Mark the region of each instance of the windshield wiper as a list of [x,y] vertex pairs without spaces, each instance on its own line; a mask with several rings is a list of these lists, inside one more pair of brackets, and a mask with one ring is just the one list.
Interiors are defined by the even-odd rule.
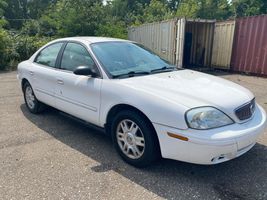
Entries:
[[124,76],[129,77],[133,77],[137,75],[146,75],[150,74],[150,72],[144,71],[131,71],[129,72],[124,74],[114,75],[112,76],[113,78],[124,77]]
[[172,71],[176,69],[175,67],[164,66],[164,67],[156,69],[151,70],[150,72],[152,73],[163,72],[167,72]]

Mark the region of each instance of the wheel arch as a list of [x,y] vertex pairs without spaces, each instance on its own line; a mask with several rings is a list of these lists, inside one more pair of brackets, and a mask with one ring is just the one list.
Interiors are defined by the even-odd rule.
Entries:
[[25,78],[23,78],[21,82],[21,87],[23,91],[25,83],[27,83],[27,81],[30,85],[29,81]]

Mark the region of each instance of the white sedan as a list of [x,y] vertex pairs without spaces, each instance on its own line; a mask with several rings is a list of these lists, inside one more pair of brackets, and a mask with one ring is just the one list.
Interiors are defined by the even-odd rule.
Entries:
[[24,95],[26,104],[30,112],[37,113],[41,111],[48,105],[99,127],[104,128],[107,133],[111,134],[115,147],[121,157],[127,162],[135,166],[140,167],[147,165],[154,161],[159,157],[168,158],[198,164],[217,164],[238,157],[251,149],[266,126],[266,114],[261,106],[256,103],[254,95],[248,90],[232,82],[213,76],[195,71],[180,69],[173,66],[142,46],[133,42],[119,39],[94,37],[74,37],[60,39],[50,42],[35,53],[30,59],[20,63],[18,67],[18,75]]

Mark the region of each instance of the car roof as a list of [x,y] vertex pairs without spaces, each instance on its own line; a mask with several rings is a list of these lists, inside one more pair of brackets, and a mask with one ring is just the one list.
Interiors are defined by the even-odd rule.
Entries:
[[64,41],[69,40],[74,41],[87,42],[91,44],[93,43],[106,42],[114,42],[118,41],[125,42],[132,42],[128,40],[119,39],[115,38],[103,37],[93,37],[85,36],[81,36],[79,37],[73,37],[61,38],[53,41],[53,42],[58,41],[62,41],[62,40]]

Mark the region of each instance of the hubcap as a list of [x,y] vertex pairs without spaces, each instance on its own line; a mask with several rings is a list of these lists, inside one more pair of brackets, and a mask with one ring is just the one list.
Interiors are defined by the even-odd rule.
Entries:
[[26,102],[29,108],[33,109],[35,105],[35,98],[31,87],[29,85],[26,89],[25,94]]
[[141,130],[137,124],[131,120],[126,119],[126,120],[121,121],[118,125],[116,134],[117,136],[117,141],[122,152],[128,157],[132,159],[136,159],[140,158],[143,154],[145,149],[145,141],[144,136]]

